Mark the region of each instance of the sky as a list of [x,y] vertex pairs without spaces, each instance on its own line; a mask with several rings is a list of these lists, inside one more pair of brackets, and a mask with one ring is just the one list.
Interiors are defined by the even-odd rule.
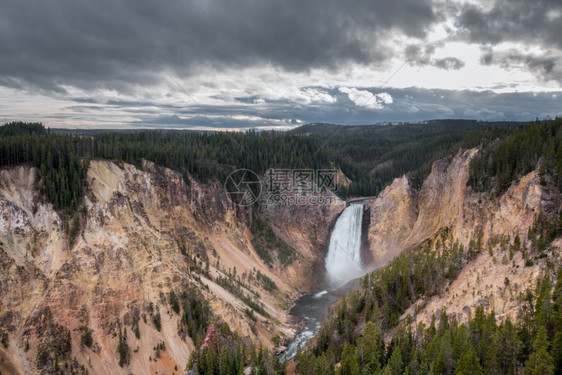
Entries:
[[562,0],[391,0],[167,0],[163,2],[140,0],[54,0],[48,1],[2,0],[0,15],[0,123],[12,121],[39,121],[50,127],[84,128],[265,129],[286,129],[308,123],[366,124],[452,118],[507,121],[554,117],[562,113]]

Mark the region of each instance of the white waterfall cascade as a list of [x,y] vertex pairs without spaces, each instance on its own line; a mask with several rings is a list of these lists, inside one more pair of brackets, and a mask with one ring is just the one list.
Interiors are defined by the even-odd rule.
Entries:
[[365,274],[362,268],[361,255],[362,219],[363,218],[364,204],[362,203],[352,203],[345,209],[337,220],[331,234],[328,252],[325,262],[329,284],[333,288],[339,287],[351,280],[359,277]]

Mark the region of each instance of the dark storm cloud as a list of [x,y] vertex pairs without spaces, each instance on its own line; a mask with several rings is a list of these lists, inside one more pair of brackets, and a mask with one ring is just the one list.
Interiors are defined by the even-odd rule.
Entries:
[[39,1],[23,0],[5,0],[0,15],[0,83],[10,87],[32,84],[44,89],[64,91],[64,84],[87,89],[105,87],[127,92],[136,84],[151,85],[161,79],[161,69],[169,70],[178,75],[195,74],[199,66],[232,67],[266,63],[291,71],[304,71],[315,67],[335,68],[347,62],[370,63],[388,59],[394,53],[384,42],[384,35],[397,32],[414,37],[423,37],[427,29],[436,19],[430,0],[413,1],[407,0],[359,0],[348,2],[337,0],[248,0],[190,1],[102,0],[93,2],[70,0]]
[[518,62],[522,63],[542,80],[554,80],[562,83],[561,67],[555,67],[559,64],[560,58],[545,57],[520,54],[521,58],[505,56],[494,58],[493,46],[503,42],[512,42],[541,47],[545,50],[561,51],[562,43],[562,2],[558,0],[539,0],[535,1],[521,0],[498,0],[491,9],[485,10],[474,5],[463,5],[457,15],[457,25],[459,29],[459,35],[472,42],[480,43],[486,46],[481,57],[481,63],[488,64],[498,63],[504,66],[511,62]]
[[464,5],[460,10],[457,21],[458,26],[470,40],[475,42],[496,44],[503,41],[516,41],[537,42],[541,44],[562,47],[562,40],[560,36],[562,32],[562,3],[558,0],[498,0],[491,9],[487,11],[473,5]]

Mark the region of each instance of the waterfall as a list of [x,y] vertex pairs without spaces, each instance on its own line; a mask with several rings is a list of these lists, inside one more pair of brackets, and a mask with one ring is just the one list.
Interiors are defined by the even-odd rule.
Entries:
[[327,272],[328,280],[331,287],[336,288],[343,285],[351,280],[361,276],[365,273],[362,268],[361,257],[361,237],[362,233],[363,203],[351,203],[342,213],[336,222],[331,234],[328,252],[325,261]]
[[[362,223],[364,203],[351,203],[342,213],[337,220],[331,234],[328,253],[325,259],[329,286],[335,289],[364,274],[361,265],[361,251]],[[302,297],[291,311],[292,315],[302,317],[305,322],[305,326],[289,344],[287,350],[280,355],[281,360],[286,361],[294,357],[300,347],[304,347],[311,338],[319,331],[323,317],[329,312],[329,307],[337,298],[336,294],[324,290],[314,294]]]

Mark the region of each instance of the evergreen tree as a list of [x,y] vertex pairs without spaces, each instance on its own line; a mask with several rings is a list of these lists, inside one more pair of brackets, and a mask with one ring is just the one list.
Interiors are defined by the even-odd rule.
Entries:
[[555,332],[552,344],[552,354],[555,367],[555,375],[562,375],[562,266],[558,273],[556,282],[552,297],[553,297],[553,319]]
[[525,375],[550,375],[554,374],[554,362],[548,351],[548,342],[545,327],[540,326],[533,345],[533,350],[525,366]]
[[475,350],[472,346],[469,346],[468,350],[460,356],[459,362],[455,371],[455,375],[485,375]]
[[398,348],[393,351],[391,356],[389,360],[384,369],[383,374],[384,375],[402,374],[403,372],[403,365],[402,356],[399,348]]
[[512,324],[510,319],[508,317],[505,322],[500,327],[497,332],[495,340],[497,343],[497,363],[499,374],[514,375],[517,373],[518,360],[516,360],[521,349],[521,342],[517,334],[516,327]]
[[338,373],[342,375],[358,375],[361,373],[360,370],[359,359],[356,347],[348,343],[344,347],[342,354],[340,367]]
[[385,346],[383,337],[376,325],[372,322],[367,322],[367,323],[363,331],[363,336],[359,346],[359,354],[362,366],[367,368],[374,372],[382,368],[382,362],[385,352]]

